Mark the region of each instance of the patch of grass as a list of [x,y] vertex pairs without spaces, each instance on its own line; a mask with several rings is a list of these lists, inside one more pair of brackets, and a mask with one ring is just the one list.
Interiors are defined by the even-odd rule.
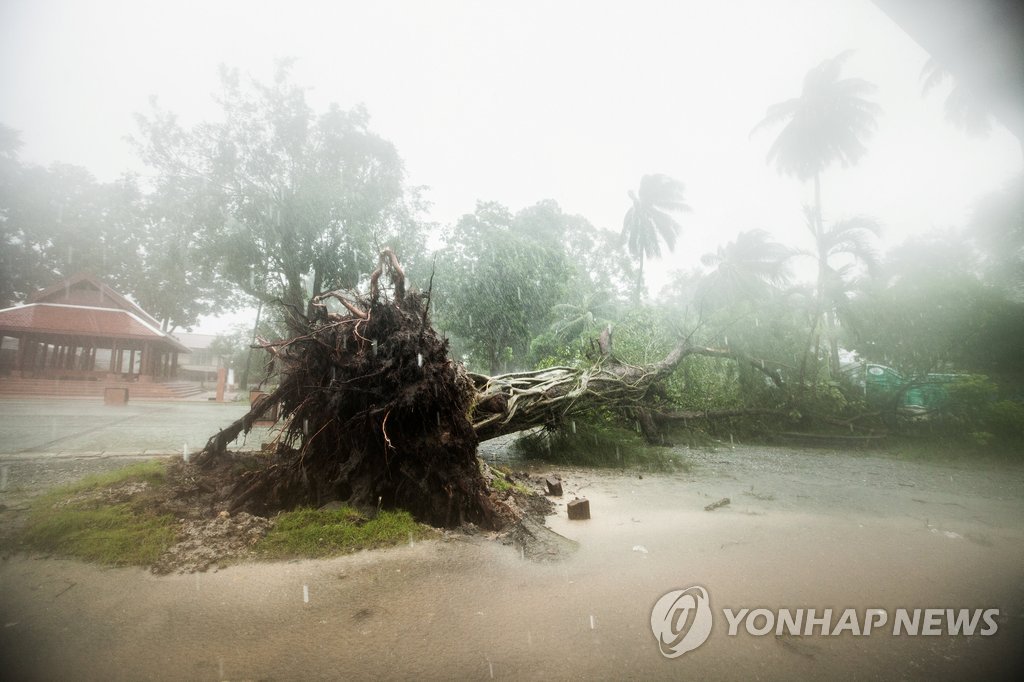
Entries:
[[112,471],[89,475],[67,486],[55,489],[46,494],[42,499],[49,498],[63,498],[91,490],[109,487],[122,483],[135,481],[148,483],[153,486],[158,486],[165,482],[167,461],[159,459],[155,459],[135,463]]
[[256,546],[256,550],[268,558],[325,557],[354,552],[358,550],[397,545],[410,540],[422,538],[430,534],[430,530],[416,522],[407,511],[380,511],[374,518],[369,519],[353,508],[344,507],[334,510],[301,509],[280,514],[276,519],[273,529]]
[[75,504],[34,507],[29,520],[21,535],[21,544],[37,551],[73,557],[109,565],[150,565],[175,541],[174,518],[168,515],[159,516],[136,511],[130,504],[124,503],[87,509]]
[[143,481],[152,485],[161,485],[167,477],[167,460],[146,460],[111,471],[106,471],[102,473],[88,475],[66,487],[58,488],[56,492],[79,493],[92,488],[105,487],[132,480]]
[[491,466],[494,475],[491,484],[493,489],[500,492],[513,491],[523,495],[531,495],[532,491],[526,486],[520,483],[511,482],[508,477],[510,473],[508,470],[497,466]]
[[21,546],[35,551],[73,557],[109,565],[149,565],[175,541],[175,523],[173,517],[138,510],[130,503],[104,503],[101,497],[93,498],[82,494],[132,482],[144,482],[152,486],[163,484],[167,463],[158,459],[134,464],[117,470],[88,476],[68,486],[53,490],[33,500],[26,524],[19,536]]

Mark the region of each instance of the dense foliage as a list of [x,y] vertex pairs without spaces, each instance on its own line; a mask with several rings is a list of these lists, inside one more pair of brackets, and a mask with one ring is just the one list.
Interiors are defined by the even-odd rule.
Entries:
[[[634,365],[656,362],[682,338],[721,353],[688,356],[666,383],[654,406],[660,413],[771,411],[810,429],[829,425],[938,431],[983,444],[1019,440],[1024,430],[1024,284],[1024,178],[980,200],[965,232],[948,231],[917,238],[882,255],[878,250],[879,223],[865,216],[824,218],[818,187],[832,163],[853,164],[865,154],[879,108],[867,98],[871,84],[841,75],[845,53],[808,72],[800,96],[772,106],[759,127],[781,127],[767,155],[781,173],[814,183],[814,204],[805,208],[806,242],[782,244],[765,229],[747,229],[702,258],[702,267],[679,273],[653,298],[645,291],[643,264],[689,239],[682,182],[663,175],[646,175],[624,201],[622,231],[599,228],[548,199],[520,209],[482,200],[473,211],[439,230],[419,219],[419,193],[405,185],[401,158],[392,144],[372,131],[364,108],[313,110],[283,64],[271,83],[248,82],[225,70],[218,120],[186,127],[161,108],[138,118],[137,148],[156,174],[148,185],[131,176],[100,184],[83,169],[59,165],[44,169],[20,162],[16,132],[0,126],[0,305],[11,305],[62,276],[87,268],[133,296],[171,328],[256,300],[264,303],[261,335],[285,335],[287,316],[309,316],[311,296],[329,289],[365,289],[368,266],[384,245],[399,253],[413,283],[427,290],[436,324],[468,369],[492,374],[541,367],[581,367],[600,359],[594,341],[610,332],[614,357]],[[219,340],[215,350],[241,371],[254,333],[249,325]],[[898,378],[883,402],[869,400],[869,362]],[[942,398],[925,409],[908,411],[907,396],[939,381]],[[794,265],[803,257],[815,265],[810,281],[794,280]],[[614,413],[603,412],[591,427],[606,428]]]

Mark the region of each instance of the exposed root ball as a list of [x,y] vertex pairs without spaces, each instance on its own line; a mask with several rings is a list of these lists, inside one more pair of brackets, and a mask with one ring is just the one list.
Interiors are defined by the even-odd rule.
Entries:
[[[335,499],[366,507],[402,507],[424,522],[449,527],[471,522],[491,528],[501,524],[479,469],[476,455],[477,437],[468,418],[474,394],[473,386],[459,364],[449,358],[447,341],[435,332],[429,322],[429,294],[405,291],[403,274],[393,254],[386,250],[372,279],[371,294],[365,297],[334,291],[313,301],[321,313],[292,340],[265,345],[281,368],[281,384],[267,399],[281,404],[285,422],[274,465],[242,476],[232,493],[233,509],[262,513],[303,504],[318,504]],[[242,431],[247,431],[268,402],[260,400],[245,417],[210,439],[201,457],[206,461],[216,457]],[[343,303],[345,314],[328,313],[323,301],[330,297]],[[388,274],[394,287],[390,297],[378,289],[382,272]]]

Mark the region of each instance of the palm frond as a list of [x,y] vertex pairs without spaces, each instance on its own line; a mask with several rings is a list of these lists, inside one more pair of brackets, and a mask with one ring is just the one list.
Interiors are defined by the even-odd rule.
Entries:
[[624,218],[622,235],[626,238],[630,252],[635,258],[660,257],[662,242],[671,251],[675,246],[681,227],[673,215],[690,210],[684,199],[685,186],[680,182],[664,174],[643,175],[637,194],[630,192],[632,203]]
[[875,90],[874,85],[860,78],[841,78],[842,67],[853,51],[847,50],[809,70],[804,78],[801,96],[772,105],[768,109],[764,118],[752,129],[751,134],[767,127],[783,126],[765,157],[781,173],[805,180],[819,173],[833,161],[839,161],[843,166],[855,164],[866,152],[865,142],[877,126],[876,119],[881,113],[881,106],[865,97]]

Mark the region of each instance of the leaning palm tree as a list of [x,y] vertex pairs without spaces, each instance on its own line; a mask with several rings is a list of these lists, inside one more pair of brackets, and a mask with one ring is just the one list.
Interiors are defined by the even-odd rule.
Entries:
[[805,75],[801,96],[769,106],[764,118],[751,133],[784,124],[768,152],[767,161],[774,164],[780,173],[794,176],[802,181],[813,180],[817,230],[823,229],[820,178],[825,169],[837,160],[845,167],[857,163],[866,151],[865,140],[877,126],[876,118],[881,112],[880,106],[864,97],[874,89],[874,85],[860,78],[841,78],[842,66],[853,52],[849,50],[823,62]]
[[629,252],[639,263],[636,287],[634,294],[634,303],[638,302],[644,287],[643,269],[645,258],[661,256],[661,241],[665,243],[669,251],[673,250],[681,227],[675,217],[678,213],[690,211],[690,207],[684,202],[684,184],[663,174],[643,175],[638,193],[628,192],[633,203],[624,216],[622,236],[626,242]]
[[774,240],[768,232],[758,229],[739,233],[735,240],[719,247],[715,252],[704,254],[701,259],[703,265],[712,269],[702,279],[698,289],[698,295],[702,300],[714,303],[756,298],[776,287],[786,284],[790,278],[789,260],[796,252]]

